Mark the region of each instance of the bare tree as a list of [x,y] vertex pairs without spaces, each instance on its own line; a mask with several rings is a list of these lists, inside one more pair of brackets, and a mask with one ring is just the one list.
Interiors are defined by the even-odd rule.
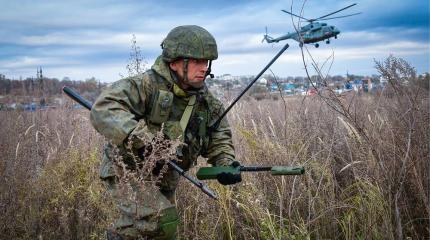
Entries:
[[142,54],[141,49],[137,44],[137,40],[135,35],[133,34],[131,42],[131,50],[128,63],[126,67],[128,71],[128,75],[131,76],[135,76],[141,74],[146,70],[147,62],[143,57]]

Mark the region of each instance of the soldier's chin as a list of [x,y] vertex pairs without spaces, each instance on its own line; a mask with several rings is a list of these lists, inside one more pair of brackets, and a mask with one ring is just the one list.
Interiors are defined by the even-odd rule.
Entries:
[[199,88],[203,87],[204,83],[203,80],[202,82],[194,83],[189,83],[189,85],[193,88],[199,89]]

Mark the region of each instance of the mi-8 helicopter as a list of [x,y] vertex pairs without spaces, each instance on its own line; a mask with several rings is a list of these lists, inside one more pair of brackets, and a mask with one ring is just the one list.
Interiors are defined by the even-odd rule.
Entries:
[[310,23],[300,28],[297,32],[289,33],[278,38],[274,38],[268,35],[266,26],[266,33],[262,41],[269,43],[277,42],[288,39],[293,39],[298,42],[301,48],[305,44],[311,43],[315,43],[314,45],[317,49],[319,46],[319,42],[325,40],[328,45],[330,42],[330,38],[335,37],[333,38],[337,39],[337,35],[340,33],[340,30],[334,26],[328,25],[322,22],[316,22],[322,20],[327,20],[352,16],[357,15],[362,13],[356,13],[342,16],[327,18],[327,17],[337,13],[353,6],[357,4],[355,3],[341,9],[317,18],[312,19],[308,19],[297,15],[282,9],[282,11],[286,13],[304,20]]

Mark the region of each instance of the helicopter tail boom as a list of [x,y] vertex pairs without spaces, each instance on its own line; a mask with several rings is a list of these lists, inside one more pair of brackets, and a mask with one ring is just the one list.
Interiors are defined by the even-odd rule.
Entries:
[[278,41],[277,41],[272,37],[266,34],[265,34],[263,38],[262,42],[266,41],[267,43],[280,42]]
[[275,41],[277,40],[272,37],[268,35],[267,25],[265,28],[265,34],[262,40],[262,44],[265,40],[267,43],[279,42],[280,41]]

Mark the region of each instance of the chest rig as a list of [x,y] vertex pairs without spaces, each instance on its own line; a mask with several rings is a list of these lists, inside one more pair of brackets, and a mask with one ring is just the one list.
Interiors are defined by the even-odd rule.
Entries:
[[187,169],[194,165],[199,155],[206,153],[209,142],[208,130],[209,122],[209,108],[204,94],[198,94],[187,97],[179,97],[173,93],[173,84],[168,82],[156,73],[149,69],[148,73],[153,85],[152,94],[147,101],[145,114],[147,124],[151,132],[154,133],[161,130],[163,124],[163,132],[166,137],[171,140],[180,140],[185,144],[177,148],[177,157],[182,161],[178,163],[182,168]]

